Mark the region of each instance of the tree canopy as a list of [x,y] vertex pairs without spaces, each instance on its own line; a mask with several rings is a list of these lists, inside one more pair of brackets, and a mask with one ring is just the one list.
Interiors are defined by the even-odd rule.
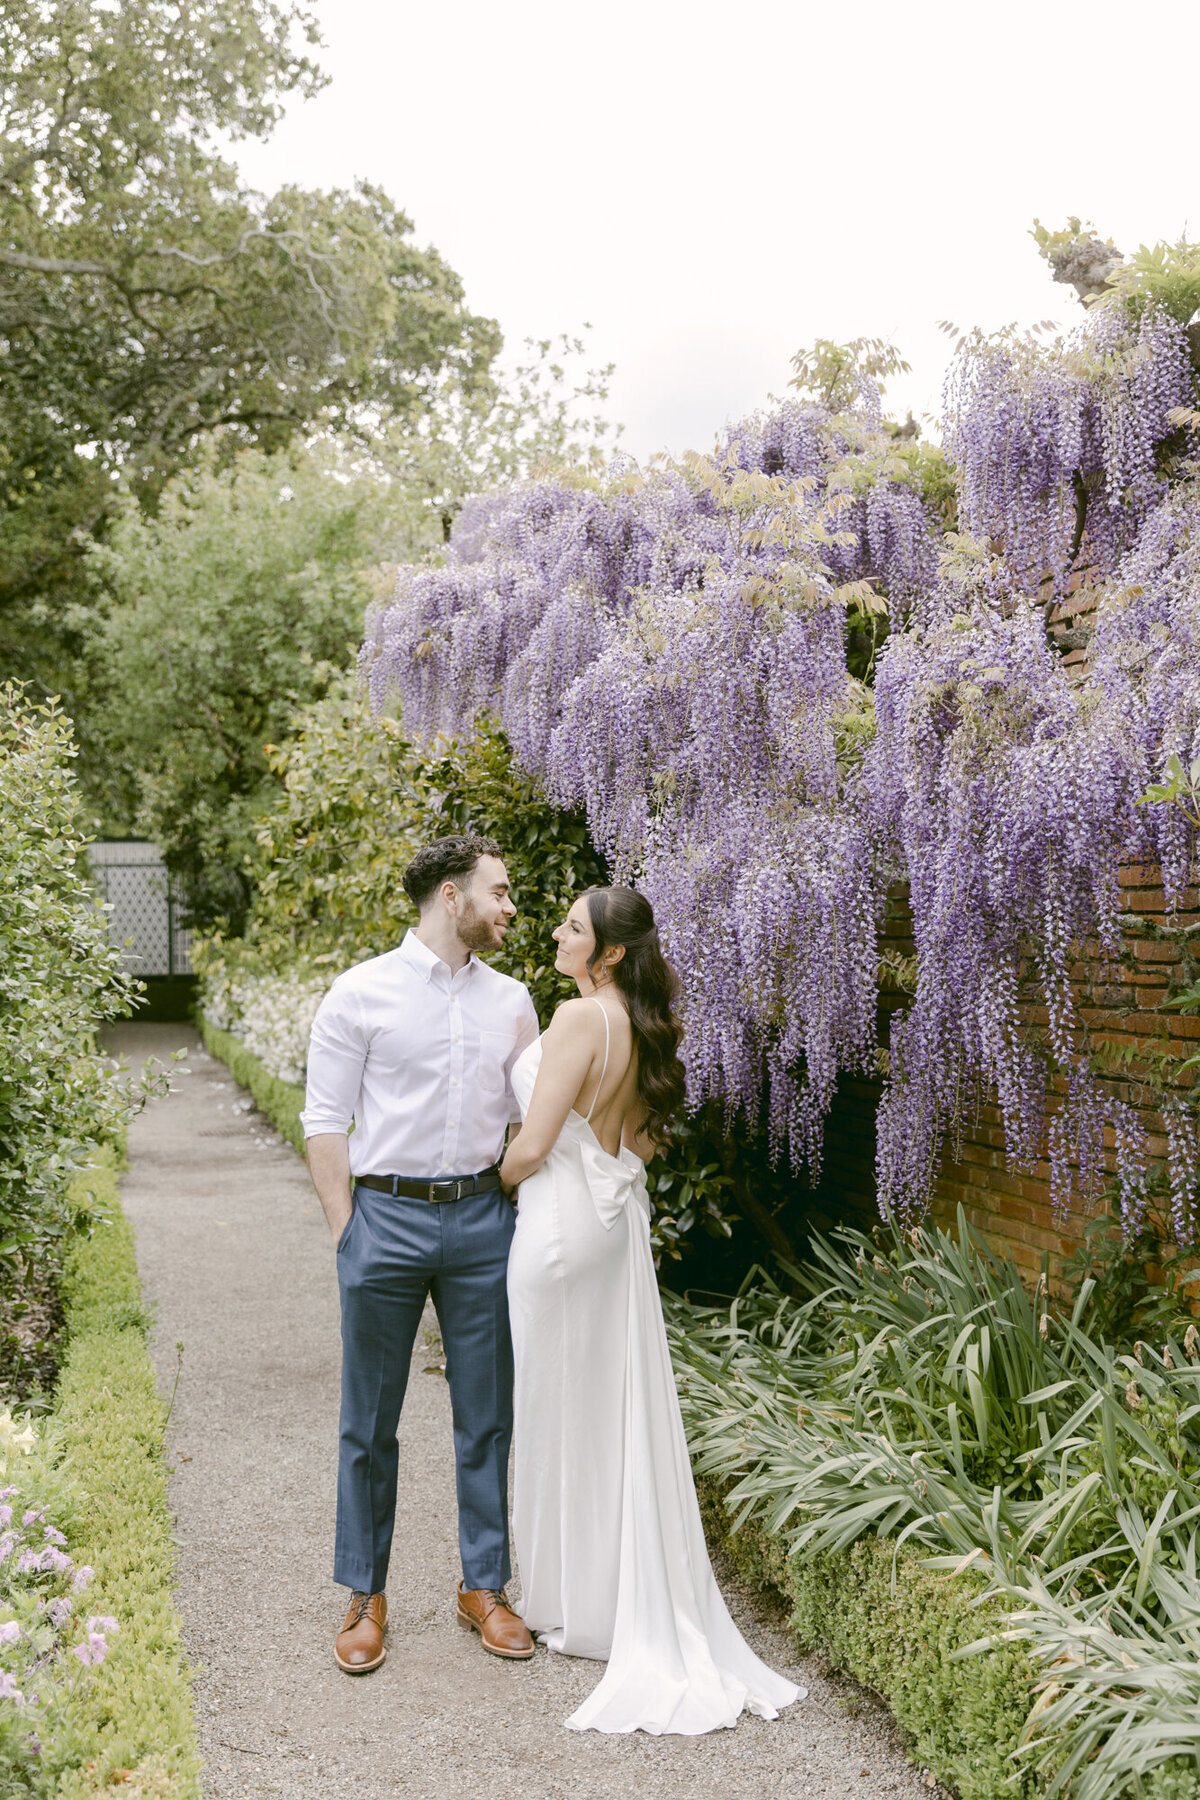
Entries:
[[240,919],[248,892],[246,858],[254,843],[253,822],[275,793],[263,747],[282,734],[295,707],[323,692],[332,674],[352,661],[373,587],[364,570],[380,561],[391,530],[387,483],[347,464],[334,441],[269,453],[252,447],[224,462],[211,445],[168,482],[152,514],[127,497],[112,521],[105,544],[93,553],[113,599],[89,658],[85,751],[89,794],[115,820],[128,820],[162,845],[170,866],[184,881],[194,917]]
[[284,95],[311,93],[322,79],[307,53],[316,29],[303,9],[266,0],[147,0],[133,8],[97,0],[0,1],[0,350],[6,366],[0,405],[0,642],[11,666],[54,683],[62,641],[78,629],[87,592],[79,557],[113,506],[119,476],[150,497],[202,438],[219,428],[226,443],[279,447],[312,426],[415,420],[450,373],[468,391],[485,379],[501,342],[497,326],[466,309],[460,279],[435,251],[414,244],[410,219],[376,186],[324,193],[288,187],[268,198],[249,190],[212,146],[212,134],[263,135],[271,129]]

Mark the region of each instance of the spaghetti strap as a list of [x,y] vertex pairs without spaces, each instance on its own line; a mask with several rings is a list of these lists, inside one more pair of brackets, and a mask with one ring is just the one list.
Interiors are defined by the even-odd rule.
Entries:
[[610,1047],[610,1023],[607,1011],[603,1005],[592,996],[588,996],[601,1011],[605,1022],[606,1039],[604,1059],[598,1085],[594,1095],[593,1100],[585,1117],[585,1123],[589,1123],[606,1074]]

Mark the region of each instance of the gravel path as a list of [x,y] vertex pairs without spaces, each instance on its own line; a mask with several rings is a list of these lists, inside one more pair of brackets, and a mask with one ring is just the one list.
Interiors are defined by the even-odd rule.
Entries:
[[346,1598],[331,1582],[339,1363],[337,1295],[330,1238],[302,1165],[187,1026],[127,1025],[113,1031],[112,1046],[134,1062],[187,1046],[169,1098],[155,1102],[133,1125],[122,1200],[136,1231],[145,1294],[158,1316],[154,1350],[163,1390],[170,1393],[182,1340],[182,1366],[171,1420],[172,1498],[181,1549],[179,1603],[196,1681],[201,1746],[211,1800],[459,1800],[478,1793],[532,1800],[786,1800],[931,1796],[923,1773],[906,1763],[887,1715],[852,1687],[799,1664],[771,1606],[719,1570],[734,1616],[756,1652],[809,1687],[809,1697],[771,1724],[744,1716],[735,1730],[690,1739],[567,1733],[561,1725],[598,1679],[597,1665],[540,1652],[530,1663],[510,1665],[489,1657],[455,1621],[456,1535],[448,1393],[430,1345],[419,1342],[401,1428],[401,1479],[389,1598],[392,1619],[388,1662],[371,1677],[350,1680],[337,1670],[330,1651]]

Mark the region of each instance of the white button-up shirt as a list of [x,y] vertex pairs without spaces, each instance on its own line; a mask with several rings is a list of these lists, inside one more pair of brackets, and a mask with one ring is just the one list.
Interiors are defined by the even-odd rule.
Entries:
[[338,977],[319,1007],[311,1032],[303,1125],[306,1137],[348,1131],[352,1174],[399,1175],[419,1180],[477,1173],[500,1158],[507,1124],[519,1117],[510,1082],[514,1059],[538,1036],[538,1018],[525,985],[472,957],[455,975],[410,929],[399,948],[356,965]]

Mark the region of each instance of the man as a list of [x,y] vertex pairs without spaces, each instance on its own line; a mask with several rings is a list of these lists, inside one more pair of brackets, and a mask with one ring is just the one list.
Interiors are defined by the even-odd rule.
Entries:
[[336,980],[317,1013],[311,1037],[304,1122],[310,1171],[337,1246],[343,1353],[335,1580],[352,1590],[349,1611],[335,1645],[335,1661],[348,1674],[365,1674],[385,1661],[385,1586],[395,1515],[398,1461],[397,1431],[414,1341],[427,1295],[432,1295],[440,1323],[453,1414],[462,1574],[457,1603],[459,1621],[479,1631],[485,1648],[499,1656],[522,1659],[534,1654],[530,1634],[504,1598],[510,1574],[507,1496],[513,1377],[505,1272],[515,1217],[496,1176],[508,1124],[517,1116],[510,1081],[511,1064],[538,1033],[537,1015],[525,986],[478,960],[500,946],[515,910],[499,846],[479,836],[441,838],[420,851],[402,878],[420,919],[398,948],[353,967]]

